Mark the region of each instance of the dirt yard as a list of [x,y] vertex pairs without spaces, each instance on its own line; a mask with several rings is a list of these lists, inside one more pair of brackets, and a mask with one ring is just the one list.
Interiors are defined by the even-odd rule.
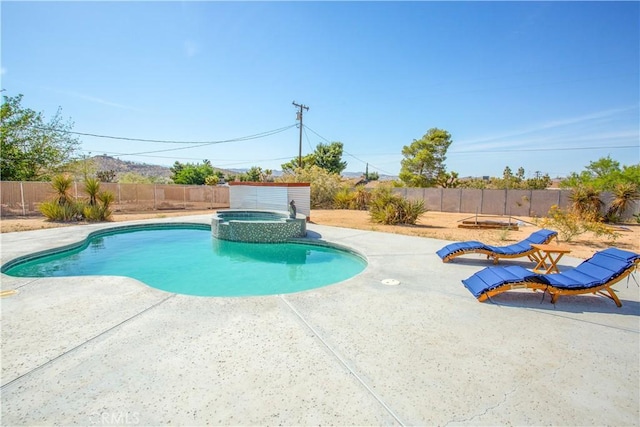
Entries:
[[[335,210],[312,210],[310,217],[312,223],[317,224],[426,237],[453,241],[476,240],[495,245],[505,245],[522,240],[540,227],[531,224],[535,219],[524,217],[519,217],[511,221],[522,221],[523,225],[516,231],[466,229],[457,227],[465,219],[475,219],[472,214],[429,212],[422,215],[416,226],[391,226],[372,223],[367,211]],[[571,248],[571,256],[579,258],[588,258],[596,251],[612,246],[640,253],[640,225],[626,224],[615,229],[619,236],[615,241],[608,241],[604,238],[598,238],[589,233],[578,236],[571,242],[560,242]],[[2,233],[75,225],[62,223],[49,222],[40,216],[29,218],[1,218],[0,229]],[[134,213],[114,213],[113,222],[119,222],[131,220],[205,214],[210,214],[214,211],[161,211]],[[484,217],[480,219],[500,219]]]

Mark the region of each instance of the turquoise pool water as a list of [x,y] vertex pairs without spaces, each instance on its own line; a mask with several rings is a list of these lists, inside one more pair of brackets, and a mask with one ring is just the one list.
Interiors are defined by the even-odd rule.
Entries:
[[213,238],[209,228],[150,228],[133,231],[127,230],[103,233],[92,237],[79,247],[53,254],[46,255],[10,265],[2,272],[10,276],[27,277],[46,277],[104,275],[126,276],[137,279],[148,285],[168,292],[201,296],[243,296],[276,294],[297,292],[336,283],[358,274],[366,268],[366,262],[356,254],[330,247],[299,243],[281,243],[267,244],[226,241]]

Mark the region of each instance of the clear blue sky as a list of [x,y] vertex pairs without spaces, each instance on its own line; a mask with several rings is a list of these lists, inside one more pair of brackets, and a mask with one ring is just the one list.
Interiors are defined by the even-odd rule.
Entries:
[[[501,176],[505,166],[524,167],[528,177],[539,171],[555,177],[583,170],[590,162],[609,155],[624,166],[639,163],[640,2],[103,2],[1,2],[2,33],[1,83],[6,95],[24,94],[23,105],[51,117],[60,106],[64,117],[73,119],[75,132],[158,140],[205,142],[229,140],[296,125],[295,101],[311,107],[304,115],[303,154],[308,154],[319,142],[343,141],[348,171],[377,171],[385,175],[399,173],[402,148],[435,127],[450,131],[453,141],[446,160],[447,169],[463,176]],[[114,155],[124,160],[166,165],[210,159],[218,167],[280,169],[280,165],[298,155],[298,128],[294,127],[264,138],[207,145],[136,142],[81,136],[83,153]]]

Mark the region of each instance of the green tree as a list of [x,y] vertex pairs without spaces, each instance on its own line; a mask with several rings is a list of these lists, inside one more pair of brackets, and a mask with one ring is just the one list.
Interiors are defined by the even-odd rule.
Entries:
[[316,149],[313,155],[315,165],[326,170],[330,173],[341,174],[347,166],[347,161],[342,161],[343,149],[343,144],[340,142],[333,142],[329,144],[325,144],[321,143],[317,145]]
[[117,182],[123,184],[153,184],[165,183],[167,182],[162,182],[164,178],[155,177],[142,175],[138,173],[132,172],[127,172],[122,174],[118,177]]
[[3,103],[0,110],[0,150],[2,154],[0,165],[0,180],[30,181],[47,179],[52,175],[63,165],[68,162],[79,145],[79,141],[68,133],[72,126],[70,121],[63,121],[60,107],[52,118],[46,124],[42,113],[21,106],[23,95],[13,97],[3,96]]
[[541,175],[540,172],[536,172],[536,174],[534,178],[527,179],[524,183],[524,187],[527,189],[534,189],[532,190],[541,189],[546,189],[551,185],[552,181],[548,174]]
[[620,167],[620,163],[607,156],[591,162],[580,173],[572,172],[567,179],[563,180],[560,184],[562,188],[576,188],[582,186],[586,186],[591,187],[599,191],[613,191],[618,183],[624,182],[631,183],[636,183],[640,182],[640,164]]
[[335,195],[340,191],[341,185],[341,179],[339,175],[331,173],[317,166],[314,165],[310,167],[300,168],[296,169],[294,173],[288,173],[283,175],[276,180],[279,182],[293,182],[310,183],[310,203],[312,209],[325,209],[333,207]]
[[262,168],[257,166],[252,166],[244,175],[244,177],[246,181],[255,182],[261,182],[263,173]]
[[[343,149],[343,143],[335,141],[328,144],[319,143],[316,147],[314,153],[306,155],[302,158],[302,167],[307,168],[315,165],[331,173],[340,175],[347,165],[347,161],[342,161]],[[299,166],[298,158],[295,158],[290,161],[281,165],[282,169],[285,173],[294,173]]]
[[379,180],[380,176],[378,172],[374,171],[375,172],[367,172],[366,175],[366,179],[369,181],[375,181]]
[[623,166],[622,170],[620,174],[620,181],[623,182],[634,184],[640,183],[640,162],[639,164],[627,166]]
[[95,160],[89,156],[85,155],[81,155],[81,156],[66,163],[60,168],[64,170],[64,173],[68,173],[72,174],[73,178],[79,181],[84,180],[88,177],[93,176],[97,170],[97,166]]
[[100,182],[111,183],[109,182],[114,182],[116,177],[116,172],[113,170],[105,170],[103,171],[97,171],[96,173],[96,177]]
[[511,168],[508,166],[506,166],[503,172],[503,179],[506,181],[511,181],[512,177],[513,179],[513,174]]
[[204,185],[207,177],[215,174],[212,165],[208,160],[204,160],[202,164],[182,163],[176,161],[170,169],[172,173],[171,179],[177,184],[198,185]]
[[508,166],[506,166],[503,172],[503,176],[502,181],[496,179],[494,183],[498,188],[505,189],[515,189],[520,187],[521,180],[524,179],[525,172],[522,167],[519,168],[516,175],[513,174],[512,169]]
[[211,186],[216,186],[219,182],[220,181],[220,177],[216,175],[211,175],[205,178],[205,184]]
[[297,157],[288,162],[281,165],[282,171],[286,174],[295,174],[296,170],[303,167],[309,167],[314,166],[315,162],[313,154],[309,154],[302,157],[302,165],[300,165]]
[[446,159],[446,153],[452,142],[451,136],[447,131],[436,128],[432,128],[419,140],[415,140],[408,146],[404,146],[401,153],[404,157],[401,162],[401,170],[399,175],[400,179],[409,186],[416,187],[434,187],[437,183],[437,177],[447,171],[444,162]]
[[438,175],[436,179],[436,183],[439,187],[446,188],[456,188],[460,186],[459,174],[453,171],[449,173],[447,172],[443,172]]

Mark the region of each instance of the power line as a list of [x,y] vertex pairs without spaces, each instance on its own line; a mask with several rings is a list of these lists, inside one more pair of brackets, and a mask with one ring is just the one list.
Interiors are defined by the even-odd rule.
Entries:
[[294,124],[268,131],[263,132],[256,134],[230,139],[213,141],[187,141],[165,140],[146,139],[140,138],[125,137],[105,135],[90,133],[77,132],[60,129],[50,128],[46,127],[32,126],[32,128],[39,130],[58,132],[75,135],[127,141],[160,143],[175,144],[200,144],[197,146],[218,144],[232,142],[236,142],[262,138],[282,132],[298,125],[294,123]]
[[[353,158],[363,163],[363,164],[367,164],[373,168],[385,174],[390,175],[394,175],[394,174],[384,170],[361,159],[343,149],[343,152]],[[328,143],[332,143],[330,141],[309,127],[307,126],[305,127],[308,129],[316,135]]]
[[[449,151],[446,155],[465,154],[479,154],[477,153],[489,154],[507,152],[514,152],[512,153],[531,151],[563,151],[578,150],[601,149],[618,149],[637,148],[637,145],[622,145],[620,146],[609,146],[587,147],[566,147],[544,148],[534,148],[530,149],[526,148],[506,150],[479,150],[457,151]],[[401,155],[401,152],[387,152],[383,153],[367,153],[376,156],[386,156]]]
[[511,152],[515,153],[520,152],[530,152],[553,151],[568,151],[577,150],[600,149],[616,149],[637,148],[637,145],[627,145],[623,146],[610,146],[588,147],[567,147],[545,148],[528,148],[505,150],[480,150],[458,151],[453,151],[448,154],[470,154],[485,153],[489,154],[496,153],[507,153]]
[[311,144],[310,139],[306,131],[306,127],[302,130],[304,130],[305,137],[310,150],[312,151],[314,150]]
[[[280,160],[286,160],[291,159],[288,157],[283,157],[279,158],[263,159],[249,161],[239,160],[240,159],[232,160],[225,160],[228,162],[233,162],[231,163],[223,163],[219,164],[217,163],[216,167],[239,165],[243,164],[252,163],[271,161]],[[120,157],[125,157],[133,155],[133,154],[114,152],[105,151],[97,150],[85,149],[79,151],[90,154],[94,152],[99,152],[105,155],[115,156]],[[165,159],[170,159],[174,160],[178,159],[185,160],[201,161],[201,158],[181,157],[154,155],[140,155],[140,157],[158,158]],[[220,159],[218,160],[225,161],[224,159]]]

